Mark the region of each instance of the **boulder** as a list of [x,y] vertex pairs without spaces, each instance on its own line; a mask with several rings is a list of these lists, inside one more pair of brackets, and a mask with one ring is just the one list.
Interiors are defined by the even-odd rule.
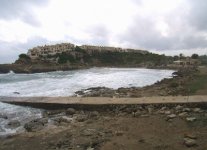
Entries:
[[165,107],[163,107],[159,110],[167,110],[168,108],[164,106]]
[[98,132],[94,129],[85,129],[87,130],[83,130],[81,134],[85,136],[89,136],[96,135]]
[[186,145],[188,147],[192,147],[197,145],[196,140],[189,138],[184,138],[184,145]]
[[177,116],[174,114],[169,114],[171,115],[167,115],[167,120],[166,118],[167,121],[175,118]]
[[92,87],[94,88],[90,88],[75,92],[76,97],[77,96],[90,97],[95,97],[99,96],[104,97],[113,97],[114,93],[114,90],[109,88],[103,87]]
[[76,110],[73,108],[68,108],[66,111],[66,115],[72,115],[76,113]]
[[193,112],[198,113],[202,113],[203,111],[199,108],[195,108],[194,107]]
[[171,111],[164,111],[164,112],[166,115],[170,115],[171,113]]
[[79,122],[83,122],[87,120],[89,118],[85,115],[78,115],[76,118],[77,121]]
[[154,109],[152,107],[148,107],[147,109],[149,114],[152,114]]
[[185,112],[190,112],[192,110],[189,108],[183,108],[182,111]]
[[191,122],[193,122],[197,119],[194,117],[188,117],[187,116],[186,121]]
[[137,112],[132,112],[133,117],[137,117],[143,114],[142,113],[140,110],[135,111]]
[[186,112],[181,112],[183,113],[179,113],[178,116],[182,118],[183,117],[189,116],[188,115],[188,113]]
[[175,114],[171,114],[166,117],[169,117],[171,119],[175,118],[177,116]]
[[40,119],[36,119],[29,122],[24,125],[24,129],[25,127],[26,131],[31,132],[35,132],[40,130],[43,129],[43,128],[48,121],[48,119],[46,118],[42,118]]
[[187,133],[183,136],[186,138],[195,139],[197,139],[196,135],[191,133]]
[[176,111],[179,111],[183,109],[183,106],[177,105],[175,108]]
[[72,118],[69,118],[65,116],[57,118],[55,118],[54,121],[60,124],[61,123],[71,123],[72,122]]
[[158,110],[157,113],[160,114],[165,114],[165,111],[163,110]]
[[61,110],[53,110],[49,111],[45,111],[43,114],[43,116],[47,117],[48,116],[55,116],[63,114],[63,111]]
[[90,113],[90,117],[95,117],[99,116],[99,112],[95,111],[94,111]]
[[19,121],[18,120],[15,120],[8,122],[7,127],[10,128],[14,129],[15,128],[19,127],[21,125]]

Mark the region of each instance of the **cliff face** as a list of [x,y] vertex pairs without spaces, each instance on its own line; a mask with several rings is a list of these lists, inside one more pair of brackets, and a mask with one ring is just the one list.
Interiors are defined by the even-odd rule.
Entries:
[[132,51],[122,51],[100,50],[102,51],[84,49],[77,46],[73,50],[65,51],[61,53],[57,53],[52,55],[41,55],[37,58],[33,59],[27,55],[23,54],[20,55],[18,60],[16,60],[14,64],[0,65],[0,73],[7,73],[11,70],[17,73],[30,73],[45,72],[63,70],[67,70],[87,68],[96,66],[97,67],[148,67],[153,68],[159,66],[165,66],[172,61],[172,57],[167,57],[163,55],[153,54],[148,52]]

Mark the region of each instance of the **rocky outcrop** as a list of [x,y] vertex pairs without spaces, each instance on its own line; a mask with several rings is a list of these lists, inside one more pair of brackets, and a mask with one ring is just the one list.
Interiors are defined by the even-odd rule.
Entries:
[[48,123],[48,119],[46,118],[42,118],[40,119],[36,119],[29,122],[24,125],[24,129],[25,127],[26,131],[31,132],[35,132],[40,130],[44,128],[44,126]]
[[60,65],[52,63],[35,63],[33,64],[5,64],[0,64],[0,74],[7,73],[11,72],[11,71],[15,73],[28,73],[26,74],[33,73],[49,72],[56,71],[61,71],[74,70],[79,69],[88,68],[87,66],[73,65],[73,66],[66,64]]
[[72,115],[76,113],[76,110],[73,108],[68,108],[66,111],[66,115]]
[[90,88],[83,90],[75,92],[76,97],[77,96],[90,97],[100,97],[98,96],[105,97],[112,97],[115,93],[115,91],[113,89],[104,87],[93,87],[95,88]]

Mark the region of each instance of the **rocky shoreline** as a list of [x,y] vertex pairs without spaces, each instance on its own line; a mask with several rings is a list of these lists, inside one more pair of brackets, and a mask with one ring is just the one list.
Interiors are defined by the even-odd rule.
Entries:
[[[109,62],[103,62],[96,58],[91,57],[92,60],[88,62],[83,62],[69,63],[71,62],[61,64],[53,62],[46,61],[37,59],[38,60],[33,60],[22,58],[20,58],[13,63],[11,64],[0,64],[0,74],[10,73],[8,72],[12,71],[15,73],[23,74],[40,73],[58,71],[67,71],[81,69],[87,69],[95,67],[107,67],[126,68],[138,68],[157,69],[169,69],[176,70],[182,68],[182,66],[169,64],[156,63],[151,62],[151,58],[150,60],[148,57],[149,61],[136,63],[135,62],[131,62],[128,60],[130,62],[122,62],[116,63],[118,62],[113,62],[113,58],[109,58]],[[193,68],[195,66],[188,66],[189,68]],[[135,59],[134,57],[132,60]],[[116,58],[115,56],[114,59]]]
[[184,86],[191,80],[192,80],[195,75],[198,71],[197,69],[193,68],[185,68],[181,69],[176,72],[174,72],[172,78],[164,79],[160,81],[155,83],[155,84],[139,88],[139,87],[122,88],[114,89],[109,88],[105,87],[96,87],[80,90],[82,91],[77,91],[74,96],[81,97],[140,97],[159,96],[168,96],[173,95],[171,96],[181,95],[185,96],[186,95],[190,95],[189,91]]
[[76,64],[78,65],[65,64],[59,65],[61,64],[54,64],[42,62],[43,63],[29,64],[0,64],[0,74],[5,74],[11,72],[11,71],[15,73],[22,74],[40,73],[58,71],[66,71],[82,69],[87,69],[95,67],[107,67],[126,68],[139,68],[156,69],[179,69],[179,67],[158,66],[137,65],[111,65],[113,64],[103,65],[99,64],[93,65],[81,64],[83,65]]
[[90,67],[86,66],[74,65],[73,66],[65,64],[64,65],[60,65],[47,63],[42,63],[38,64],[0,64],[0,74],[4,74],[8,73],[12,71],[12,72],[22,74],[39,73],[49,72],[58,71],[65,71],[81,69],[86,69]]
[[[127,148],[130,141],[135,141],[130,138],[134,138],[131,134],[142,134],[136,136],[136,142],[132,144],[138,146],[141,144],[143,149],[156,149],[156,147],[168,147],[169,150],[179,148],[198,147],[201,149],[207,146],[206,133],[201,133],[201,131],[205,131],[207,126],[207,111],[205,105],[200,106],[185,104],[187,105],[170,105],[172,104],[165,105],[161,104],[157,105],[150,104],[146,105],[115,105],[108,109],[96,110],[85,110],[70,108],[58,110],[44,110],[42,118],[33,120],[25,124],[24,126],[26,133],[21,133],[20,135],[10,136],[1,140],[0,143],[0,149],[16,149],[16,148],[24,150],[28,149],[58,149],[62,150],[69,149],[79,150],[114,149],[118,149],[122,145]],[[167,143],[159,142],[156,140],[161,139],[165,141],[166,135],[162,135],[160,128],[154,128],[154,132],[158,132],[154,138],[150,140],[149,134],[154,135],[148,131],[151,125],[155,126],[163,126],[163,131],[167,131],[170,129],[176,132],[169,136],[171,141]],[[132,129],[137,127],[141,128],[140,123],[145,125],[144,129],[137,129],[137,133]],[[15,128],[18,122],[13,121],[10,127]],[[116,141],[118,139],[124,139],[129,138],[128,140],[124,142]],[[33,147],[38,141],[42,141],[34,147]],[[182,128],[181,132],[178,128]],[[152,123],[148,124],[149,120]],[[149,141],[151,145],[147,144]],[[132,124],[129,126],[130,121]],[[29,138],[29,142],[25,142],[28,140]]]

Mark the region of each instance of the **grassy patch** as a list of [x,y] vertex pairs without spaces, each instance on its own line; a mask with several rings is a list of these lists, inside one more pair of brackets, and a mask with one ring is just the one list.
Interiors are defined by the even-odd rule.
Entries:
[[191,94],[195,94],[198,90],[202,89],[207,88],[207,75],[196,75],[195,77],[194,75],[194,80],[190,81],[189,85],[188,83],[186,89],[188,89],[189,93]]
[[172,82],[171,84],[170,82],[170,87],[173,88],[175,88],[179,86],[180,85],[176,82]]

